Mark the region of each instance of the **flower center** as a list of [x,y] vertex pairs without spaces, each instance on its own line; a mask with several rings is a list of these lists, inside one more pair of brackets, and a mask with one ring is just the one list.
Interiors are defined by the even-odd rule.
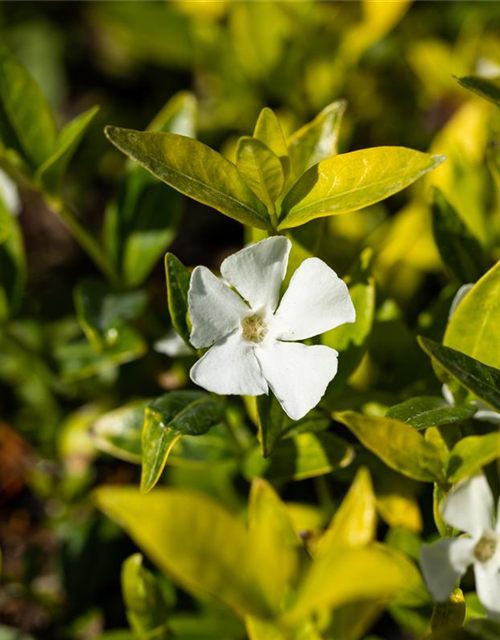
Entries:
[[474,549],[474,554],[475,558],[481,562],[485,562],[491,559],[495,554],[497,548],[498,542],[497,537],[492,534],[484,534],[476,545]]
[[242,334],[244,339],[252,342],[259,343],[263,341],[268,331],[267,327],[262,317],[257,314],[245,318],[242,322]]

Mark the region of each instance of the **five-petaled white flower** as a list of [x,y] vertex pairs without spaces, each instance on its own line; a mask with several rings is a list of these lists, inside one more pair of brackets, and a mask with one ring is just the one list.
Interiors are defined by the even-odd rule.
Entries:
[[423,546],[421,550],[421,568],[429,589],[436,601],[446,600],[455,587],[455,583],[465,572],[471,563],[474,568],[477,594],[489,617],[500,620],[500,519],[495,524],[493,496],[485,477],[481,474],[468,479],[458,485],[442,503],[441,511],[445,523],[469,535],[456,538],[445,538],[434,544]]
[[280,289],[286,272],[291,244],[287,238],[278,236],[269,238],[243,249],[224,260],[221,266],[221,274],[226,282],[216,277],[206,267],[195,267],[191,277],[188,299],[192,328],[190,339],[195,348],[212,347],[190,370],[191,380],[205,389],[223,395],[236,394],[256,396],[272,391],[289,417],[297,421],[319,402],[329,383],[336,376],[338,352],[323,345],[308,346],[291,341],[308,339],[345,323],[355,322],[355,311],[346,284],[319,258],[306,259],[292,276],[289,286],[278,307]]

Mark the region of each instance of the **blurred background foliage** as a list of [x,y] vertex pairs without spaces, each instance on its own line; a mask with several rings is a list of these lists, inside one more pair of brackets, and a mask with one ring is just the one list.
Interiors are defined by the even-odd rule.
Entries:
[[[379,145],[399,145],[446,155],[448,161],[410,189],[366,210],[312,222],[294,233],[299,258],[315,252],[361,288],[370,319],[364,336],[357,336],[344,377],[328,390],[331,409],[370,407],[375,414],[413,393],[439,392],[439,384],[413,337],[418,331],[440,339],[459,279],[444,268],[433,235],[429,188],[438,185],[487,256],[499,260],[500,119],[493,106],[461,88],[452,77],[474,74],[490,78],[500,76],[500,3],[490,2],[241,2],[176,0],[169,2],[0,2],[0,39],[32,73],[55,114],[59,128],[94,105],[100,105],[72,161],[64,183],[64,197],[77,211],[83,225],[102,240],[121,278],[122,291],[116,299],[96,277],[95,268],[38,191],[21,182],[21,212],[18,218],[0,217],[1,225],[13,226],[9,258],[18,268],[2,295],[7,299],[0,329],[0,547],[3,551],[0,596],[0,640],[142,638],[126,576],[123,599],[119,582],[122,563],[136,548],[118,527],[97,512],[88,496],[95,485],[138,483],[140,474],[131,453],[114,441],[98,418],[124,404],[185,386],[192,356],[173,357],[164,338],[170,325],[162,259],[167,248],[186,265],[205,264],[216,269],[222,258],[243,245],[242,226],[161,186],[127,163],[102,134],[106,123],[138,129],[173,127],[196,137],[233,159],[237,137],[250,133],[262,106],[273,107],[288,135],[335,100],[348,100],[339,139],[340,152]],[[246,504],[249,477],[273,472],[298,528],[314,532],[324,527],[362,461],[370,463],[383,532],[413,554],[431,505],[428,499],[417,501],[421,487],[387,469],[365,450],[347,470],[337,463],[301,461],[292,471],[261,469],[254,455],[241,464],[237,455],[255,440],[242,406],[235,402],[226,410],[235,443],[214,428],[200,446],[188,445],[169,461],[163,478],[169,485],[205,491],[236,511]],[[173,626],[180,638],[245,638],[240,622],[195,600],[164,577],[144,577],[165,610],[176,610]],[[424,631],[428,614],[403,614],[396,608],[381,619],[375,632],[385,639],[414,637]],[[108,310],[125,304],[127,313],[103,316],[85,305],[89,287]],[[149,572],[134,555],[123,573]]]

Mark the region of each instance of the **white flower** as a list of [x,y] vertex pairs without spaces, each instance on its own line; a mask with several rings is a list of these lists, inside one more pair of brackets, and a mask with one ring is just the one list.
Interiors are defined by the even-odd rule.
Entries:
[[432,545],[423,546],[421,550],[421,568],[429,589],[436,601],[443,601],[449,596],[455,587],[455,583],[465,572],[468,566],[472,564],[474,568],[477,594],[489,617],[500,619],[500,520],[495,523],[493,514],[494,508],[492,493],[484,475],[477,475],[459,484],[443,502],[441,508],[443,518],[447,524],[461,531],[467,532],[468,536],[453,538],[445,538]]
[[193,353],[173,327],[170,327],[164,337],[154,343],[154,350],[159,353],[164,354],[170,357],[187,356],[193,355]]
[[285,237],[271,237],[236,253],[224,260],[221,266],[221,275],[238,293],[204,267],[195,267],[191,277],[188,299],[192,328],[190,339],[194,347],[212,347],[190,370],[191,379],[201,387],[222,395],[235,394],[257,396],[272,391],[289,417],[297,421],[318,403],[337,371],[337,351],[322,345],[309,346],[291,341],[308,339],[345,323],[355,321],[355,312],[346,284],[319,258],[306,259],[295,272],[279,305],[280,288],[285,276],[291,244]]

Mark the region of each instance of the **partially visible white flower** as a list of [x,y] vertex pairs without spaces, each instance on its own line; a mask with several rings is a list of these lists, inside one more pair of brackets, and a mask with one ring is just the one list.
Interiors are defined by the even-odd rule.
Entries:
[[[500,414],[492,409],[485,403],[480,400],[474,400],[470,403],[478,408],[473,418],[479,421],[488,422],[494,424],[500,424]],[[461,286],[455,295],[451,304],[448,318],[448,322],[450,320],[456,311],[460,303],[474,286],[474,282]],[[442,394],[447,403],[452,406],[455,405],[455,400],[453,394],[446,384],[442,388]]]
[[469,535],[456,538],[445,538],[432,545],[422,546],[420,561],[422,572],[431,593],[436,601],[445,601],[454,589],[457,581],[466,571],[469,565],[473,564],[477,594],[489,617],[500,620],[500,521],[495,522],[493,496],[485,477],[481,474],[468,479],[458,485],[442,503],[441,510],[444,521],[449,525]]
[[16,184],[5,172],[0,169],[0,197],[9,211],[16,216],[21,212],[21,202]]
[[185,356],[189,356],[193,353],[172,326],[170,327],[164,337],[154,343],[154,349],[156,352],[164,354],[170,357]]
[[278,307],[280,288],[285,276],[291,244],[285,237],[271,237],[244,249],[225,259],[221,266],[221,273],[226,282],[216,277],[206,267],[195,267],[191,277],[188,299],[192,328],[190,339],[195,348],[212,347],[190,370],[191,380],[205,389],[223,395],[235,394],[257,396],[272,391],[289,417],[297,421],[317,405],[337,371],[337,351],[322,345],[307,346],[293,341],[310,338],[343,324],[355,322],[355,311],[346,284],[319,258],[311,258],[304,261],[292,276],[289,286]]

